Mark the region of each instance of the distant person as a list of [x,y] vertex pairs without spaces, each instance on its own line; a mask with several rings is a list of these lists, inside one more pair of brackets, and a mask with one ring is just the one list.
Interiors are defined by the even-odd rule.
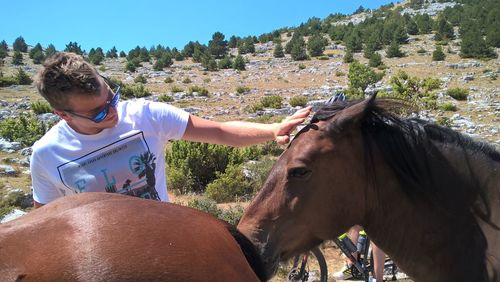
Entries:
[[[373,277],[368,278],[370,282],[383,281],[384,268],[385,260],[385,253],[377,246],[371,241],[373,264],[374,262]],[[334,273],[333,276],[336,280],[347,280],[353,278],[353,262],[347,259],[343,268],[337,272]],[[347,235],[351,241],[355,244],[357,244],[359,237],[359,233],[362,229],[362,227],[358,225],[354,225],[347,233]],[[354,258],[358,259],[360,249],[358,245],[358,251],[353,254]]]
[[120,101],[120,88],[97,72],[95,68],[78,55],[71,53],[58,53],[46,60],[38,75],[36,85],[39,92],[49,103],[61,120],[34,144],[31,165],[34,206],[39,207],[65,195],[85,192],[106,191],[120,193],[164,201],[168,201],[166,181],[164,150],[167,142],[173,139],[179,139],[241,147],[274,140],[281,144],[289,143],[289,135],[310,113],[310,107],[299,110],[279,123],[263,124],[239,121],[223,122],[210,121],[190,114],[181,109],[163,103],[140,100]]

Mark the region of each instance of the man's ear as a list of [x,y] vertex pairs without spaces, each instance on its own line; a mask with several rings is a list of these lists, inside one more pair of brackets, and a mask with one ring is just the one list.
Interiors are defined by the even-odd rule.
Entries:
[[53,109],[54,114],[55,114],[66,121],[71,121],[72,118],[71,115],[64,111],[54,110]]

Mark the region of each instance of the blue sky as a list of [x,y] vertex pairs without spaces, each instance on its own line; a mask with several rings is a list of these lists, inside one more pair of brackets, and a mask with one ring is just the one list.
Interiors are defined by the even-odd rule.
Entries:
[[136,46],[150,47],[158,44],[181,49],[190,41],[197,41],[206,45],[214,32],[222,32],[228,40],[231,35],[242,36],[259,35],[279,28],[297,26],[312,17],[324,18],[330,14],[339,12],[349,15],[360,6],[373,9],[392,2],[388,0],[372,0],[368,1],[346,0],[231,0],[188,0],[178,1],[144,0],[140,1],[126,0],[116,1],[108,0],[88,0],[84,1],[62,0],[41,1],[37,0],[18,0],[2,2],[2,22],[0,26],[0,41],[5,40],[10,46],[18,36],[22,36],[28,45],[40,43],[45,47],[51,43],[55,45],[56,49],[61,50],[71,41],[76,42],[87,52],[93,47],[101,47],[106,51],[115,45],[118,50],[127,52]]

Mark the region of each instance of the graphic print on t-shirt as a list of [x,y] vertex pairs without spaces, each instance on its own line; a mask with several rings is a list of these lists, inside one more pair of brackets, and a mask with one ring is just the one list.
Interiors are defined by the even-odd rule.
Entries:
[[150,151],[142,132],[140,132],[131,136],[127,137],[59,166],[58,169],[61,180],[68,190],[61,191],[64,195],[85,192],[93,192],[100,191],[113,192],[151,199],[160,200],[159,196],[155,188],[156,180],[155,178],[156,158]]

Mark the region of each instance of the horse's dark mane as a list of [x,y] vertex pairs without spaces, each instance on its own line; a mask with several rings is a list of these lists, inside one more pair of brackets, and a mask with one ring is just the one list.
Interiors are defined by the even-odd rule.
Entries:
[[[470,207],[466,210],[472,210],[483,220],[490,223],[490,208],[486,193],[481,187],[479,179],[473,174],[465,176],[451,166],[448,159],[443,155],[442,146],[453,146],[464,152],[470,152],[483,154],[495,162],[500,162],[500,153],[492,146],[486,143],[475,141],[471,138],[445,127],[441,126],[416,118],[401,118],[392,109],[400,109],[405,106],[401,101],[390,99],[376,99],[368,103],[360,124],[365,146],[369,158],[373,159],[374,148],[377,148],[395,172],[405,193],[412,199],[420,198],[442,207],[450,214],[457,213],[457,208]],[[335,115],[362,101],[339,101],[321,108],[313,117],[311,123],[328,120],[334,120]],[[470,201],[468,196],[472,193],[479,196],[480,201]],[[335,122],[330,122],[328,130],[339,131]],[[472,172],[471,163],[462,164]],[[435,171],[438,167],[439,172]]]
[[249,239],[240,232],[238,231],[236,227],[228,223],[225,223],[227,229],[231,234],[239,245],[249,264],[258,278],[262,281],[268,281],[266,274],[264,264],[261,258],[257,249]]

